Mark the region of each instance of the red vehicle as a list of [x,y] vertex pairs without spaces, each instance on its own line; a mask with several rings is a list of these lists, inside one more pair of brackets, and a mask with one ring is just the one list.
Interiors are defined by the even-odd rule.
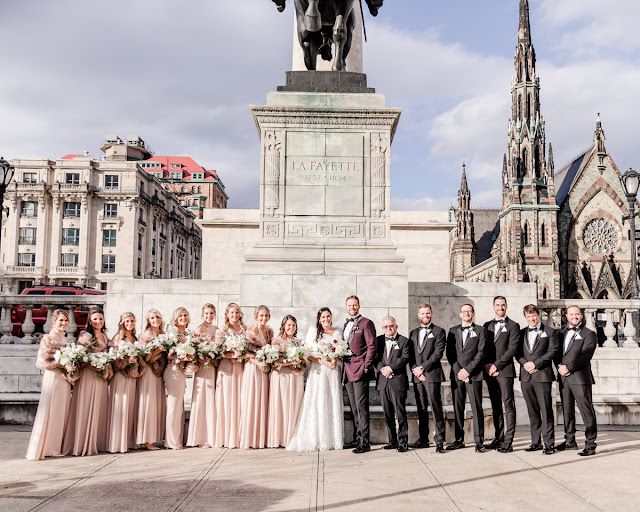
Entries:
[[[105,292],[88,288],[83,288],[72,286],[48,285],[39,285],[33,287],[24,289],[20,295],[104,295]],[[23,335],[22,330],[22,324],[25,318],[26,311],[22,306],[18,305],[13,309],[12,314],[13,330],[11,335],[19,337]],[[32,319],[35,325],[35,333],[43,333],[43,327],[46,321],[47,315],[47,311],[46,307],[36,304],[32,311]],[[88,310],[87,306],[78,306],[75,311],[75,320],[78,327],[76,334],[85,328],[87,322]],[[61,307],[64,303],[64,299],[61,299]]]

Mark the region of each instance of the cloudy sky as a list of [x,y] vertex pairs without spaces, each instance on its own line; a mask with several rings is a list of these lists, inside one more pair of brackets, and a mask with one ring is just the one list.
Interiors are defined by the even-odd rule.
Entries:
[[[228,190],[231,208],[256,208],[258,203],[259,143],[248,105],[265,103],[266,94],[284,82],[284,72],[291,68],[293,0],[289,0],[286,11],[279,14],[270,0],[111,0],[107,3],[82,0],[1,0],[0,15],[4,25],[0,33],[0,153],[7,158],[53,158],[88,150],[95,158],[106,134],[140,135],[158,155],[188,155],[207,168],[218,170]],[[501,169],[510,110],[510,89],[518,21],[518,0],[473,0],[431,1],[387,0],[376,19],[365,13],[369,41],[365,46],[365,67],[370,85],[386,96],[387,105],[404,109],[392,150],[392,208],[400,210],[444,210],[458,191],[462,161],[466,162],[474,207],[499,206]],[[640,32],[635,24],[640,17],[640,2],[621,0],[530,0],[532,33],[541,81],[542,110],[547,122],[547,142],[552,142],[557,169],[591,144],[596,114],[600,111],[610,153],[622,171],[631,166],[640,170],[635,122],[640,109]]]

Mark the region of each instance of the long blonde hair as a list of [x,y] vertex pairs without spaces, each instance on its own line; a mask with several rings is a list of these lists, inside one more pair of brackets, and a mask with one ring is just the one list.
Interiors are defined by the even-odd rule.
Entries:
[[[153,329],[152,328],[152,327],[149,320],[150,315],[154,313],[162,320],[163,320],[162,314],[157,310],[155,309],[151,309],[147,311],[145,319],[146,321],[146,325],[145,330]],[[164,325],[162,321],[159,328],[159,334],[164,334]]]
[[178,307],[172,314],[170,322],[170,325],[174,326],[177,330],[178,327],[177,322],[178,317],[184,312],[186,312],[188,319],[187,324],[184,328],[188,327],[190,321],[190,317],[189,313],[187,309],[183,307]]
[[232,328],[229,322],[228,315],[230,309],[234,308],[238,310],[239,314],[239,320],[238,322],[241,327],[243,333],[246,331],[246,327],[243,321],[243,315],[242,310],[237,303],[229,303],[225,309],[224,328],[225,331],[228,331]]
[[[117,334],[121,340],[126,339],[126,329],[124,326],[124,320],[129,317],[133,317],[135,321],[135,315],[131,312],[126,312],[120,315],[120,319],[118,325],[118,332]],[[135,325],[131,332],[133,338],[137,340]]]
[[201,311],[201,315],[203,316],[206,309],[211,309],[214,311],[214,315],[217,315],[217,313],[216,309],[214,305],[210,303],[205,303],[207,304],[204,304]]

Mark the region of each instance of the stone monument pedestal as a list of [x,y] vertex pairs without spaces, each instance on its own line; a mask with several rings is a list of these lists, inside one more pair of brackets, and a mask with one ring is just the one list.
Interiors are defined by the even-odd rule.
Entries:
[[287,74],[287,85],[267,95],[267,105],[251,107],[261,141],[260,222],[260,239],[246,256],[241,273],[241,302],[244,307],[265,304],[271,307],[274,326],[287,312],[297,316],[301,330],[314,323],[317,310],[324,305],[332,309],[336,324],[343,324],[346,297],[354,294],[360,297],[363,314],[379,324],[388,313],[396,317],[403,333],[407,331],[408,284],[407,269],[390,238],[390,148],[401,110],[386,107],[384,97],[366,86],[366,76],[360,73],[334,72],[299,72]]

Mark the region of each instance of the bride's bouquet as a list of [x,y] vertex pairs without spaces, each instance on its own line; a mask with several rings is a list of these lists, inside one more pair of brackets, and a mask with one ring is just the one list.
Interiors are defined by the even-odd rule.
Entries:
[[66,369],[69,376],[73,376],[76,375],[81,364],[88,361],[88,355],[85,346],[72,343],[62,347],[55,352],[53,360],[62,366]]
[[306,346],[295,343],[288,346],[285,351],[283,358],[285,363],[293,363],[288,366],[297,369],[301,369],[306,363],[309,356],[310,352]]
[[210,362],[220,357],[223,351],[223,347],[221,343],[216,341],[209,335],[201,335],[199,338],[199,342],[196,348],[196,354],[199,362],[204,362],[203,368],[207,369],[211,368]]
[[277,345],[266,344],[258,350],[256,352],[255,359],[259,362],[266,364],[272,364],[278,361],[283,354],[281,351],[279,346]]
[[221,340],[225,352],[232,352],[236,351],[241,353],[237,360],[242,361],[242,356],[248,349],[248,342],[243,334],[227,333]]
[[350,350],[347,342],[341,339],[326,340],[322,339],[317,342],[314,356],[324,360],[332,361],[353,355],[352,351]]

